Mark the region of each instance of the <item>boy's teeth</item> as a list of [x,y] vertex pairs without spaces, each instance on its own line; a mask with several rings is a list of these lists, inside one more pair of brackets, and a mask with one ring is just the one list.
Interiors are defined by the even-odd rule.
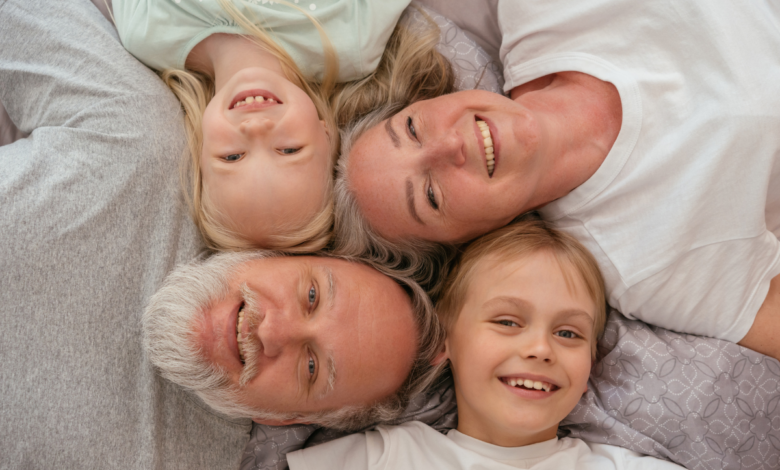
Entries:
[[523,387],[527,389],[542,390],[548,392],[552,389],[552,385],[548,383],[539,381],[534,381],[526,379],[525,380],[521,379],[508,378],[506,381],[510,386],[515,387]]

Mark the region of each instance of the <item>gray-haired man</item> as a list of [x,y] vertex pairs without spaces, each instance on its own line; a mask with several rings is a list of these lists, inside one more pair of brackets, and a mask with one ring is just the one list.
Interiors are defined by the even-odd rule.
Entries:
[[401,278],[391,278],[360,262],[321,256],[280,256],[267,252],[221,254],[177,269],[151,301],[144,316],[145,344],[150,358],[166,378],[195,391],[210,406],[227,415],[252,418],[262,424],[316,423],[339,429],[357,429],[376,421],[395,418],[402,411],[411,395],[421,390],[420,376],[429,366],[442,335],[431,311],[430,303],[417,285]]

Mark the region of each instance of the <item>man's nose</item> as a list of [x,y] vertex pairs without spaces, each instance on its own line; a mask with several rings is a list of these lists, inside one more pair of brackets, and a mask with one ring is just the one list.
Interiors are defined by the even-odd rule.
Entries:
[[257,326],[256,334],[262,343],[264,355],[271,358],[279,356],[286,348],[296,347],[304,341],[305,335],[304,325],[302,321],[296,320],[296,316],[281,310],[272,310],[266,312],[265,317]]
[[247,136],[261,136],[266,134],[272,130],[274,126],[274,121],[266,117],[254,116],[241,122],[240,126],[240,131]]

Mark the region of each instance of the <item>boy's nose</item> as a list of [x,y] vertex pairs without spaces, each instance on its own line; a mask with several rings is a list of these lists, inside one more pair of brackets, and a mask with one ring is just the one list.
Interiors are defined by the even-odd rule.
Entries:
[[525,359],[531,359],[540,360],[549,363],[554,362],[555,358],[554,351],[551,344],[551,340],[547,334],[539,333],[526,338],[526,340],[522,347],[522,354]]

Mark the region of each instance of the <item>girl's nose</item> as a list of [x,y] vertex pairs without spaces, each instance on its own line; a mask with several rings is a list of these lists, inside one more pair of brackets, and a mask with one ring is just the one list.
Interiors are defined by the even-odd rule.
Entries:
[[252,136],[259,135],[264,135],[273,129],[274,123],[272,120],[265,117],[252,117],[241,122],[240,127],[240,131],[246,135]]

